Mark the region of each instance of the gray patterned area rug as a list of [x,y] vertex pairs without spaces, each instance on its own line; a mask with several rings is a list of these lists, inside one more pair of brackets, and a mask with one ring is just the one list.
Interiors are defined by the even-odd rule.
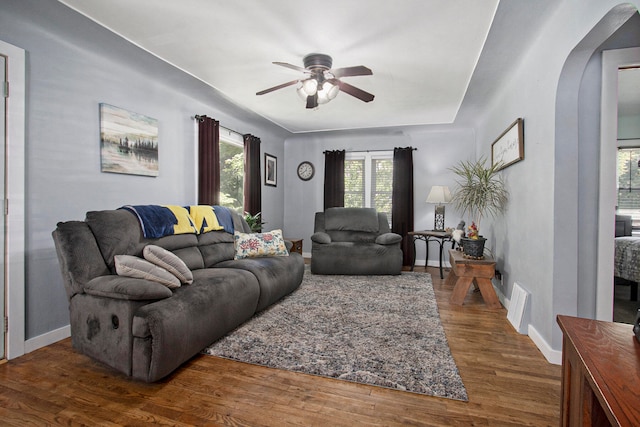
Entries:
[[228,335],[204,350],[205,354],[276,368],[459,400],[468,400],[467,394],[450,351],[440,319],[430,275],[426,273],[404,272],[399,276],[330,276],[314,275],[307,271],[300,288],[283,300],[260,313]]

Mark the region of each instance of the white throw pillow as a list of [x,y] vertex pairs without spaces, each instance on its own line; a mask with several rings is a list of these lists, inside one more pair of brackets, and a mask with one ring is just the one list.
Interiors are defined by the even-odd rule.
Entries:
[[175,254],[157,245],[146,245],[143,250],[143,255],[146,260],[167,270],[179,279],[182,284],[189,284],[193,283],[193,275],[191,271],[184,262]]
[[172,274],[168,271],[143,259],[134,256],[126,255],[116,255],[114,258],[117,275],[143,279],[159,282],[171,289],[180,287],[181,285],[177,277]]

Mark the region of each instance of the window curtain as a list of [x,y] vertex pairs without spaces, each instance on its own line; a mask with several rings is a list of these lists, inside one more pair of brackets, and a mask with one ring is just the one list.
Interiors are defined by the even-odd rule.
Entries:
[[413,259],[413,242],[407,232],[414,230],[413,165],[413,147],[405,148],[394,148],[393,165],[392,209],[392,231],[402,236],[403,265],[412,265]]
[[325,165],[324,188],[324,209],[332,207],[344,207],[345,183],[344,179],[345,167],[345,150],[335,150],[333,151],[325,151]]
[[206,116],[195,116],[199,122],[198,133],[198,204],[205,205],[219,205],[220,183],[220,170],[219,166],[220,162],[219,145],[219,122]]
[[243,135],[244,141],[244,156],[245,160],[244,169],[244,211],[254,215],[261,212],[261,168],[260,145],[261,141],[259,138],[249,134]]

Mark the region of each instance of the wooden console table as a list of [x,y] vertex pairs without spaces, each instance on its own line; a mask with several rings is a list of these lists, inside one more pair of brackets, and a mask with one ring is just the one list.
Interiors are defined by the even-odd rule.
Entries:
[[292,242],[292,245],[291,252],[296,252],[300,254],[301,256],[303,253],[303,239],[297,238],[286,238],[283,240],[288,240]]
[[601,321],[558,315],[557,320],[563,334],[561,426],[640,426],[640,343],[635,339],[631,325]]
[[450,261],[452,268],[446,280],[445,285],[454,286],[450,302],[457,305],[462,305],[472,283],[478,287],[487,306],[492,309],[497,309],[502,307],[491,282],[491,278],[494,278],[496,261],[490,257],[486,257],[481,260],[469,259],[464,257],[462,252],[452,249],[449,251],[450,257]]

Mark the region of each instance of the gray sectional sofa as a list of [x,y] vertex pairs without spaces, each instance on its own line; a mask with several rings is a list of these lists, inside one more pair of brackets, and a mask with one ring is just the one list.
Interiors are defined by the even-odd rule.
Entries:
[[[150,239],[144,237],[138,218],[130,212],[121,209],[87,212],[85,221],[60,222],[52,233],[70,306],[70,320],[72,343],[75,349],[135,379],[153,382],[165,377],[204,348],[246,321],[254,315],[298,288],[303,278],[304,259],[296,252],[289,255],[234,259],[234,235],[226,231],[210,231],[200,234],[182,234]],[[143,248],[150,244],[169,250],[184,262],[193,275],[193,282],[172,289],[156,281],[116,275],[115,256],[120,255],[142,257]],[[234,230],[249,233],[249,227],[242,217],[233,213]]]

